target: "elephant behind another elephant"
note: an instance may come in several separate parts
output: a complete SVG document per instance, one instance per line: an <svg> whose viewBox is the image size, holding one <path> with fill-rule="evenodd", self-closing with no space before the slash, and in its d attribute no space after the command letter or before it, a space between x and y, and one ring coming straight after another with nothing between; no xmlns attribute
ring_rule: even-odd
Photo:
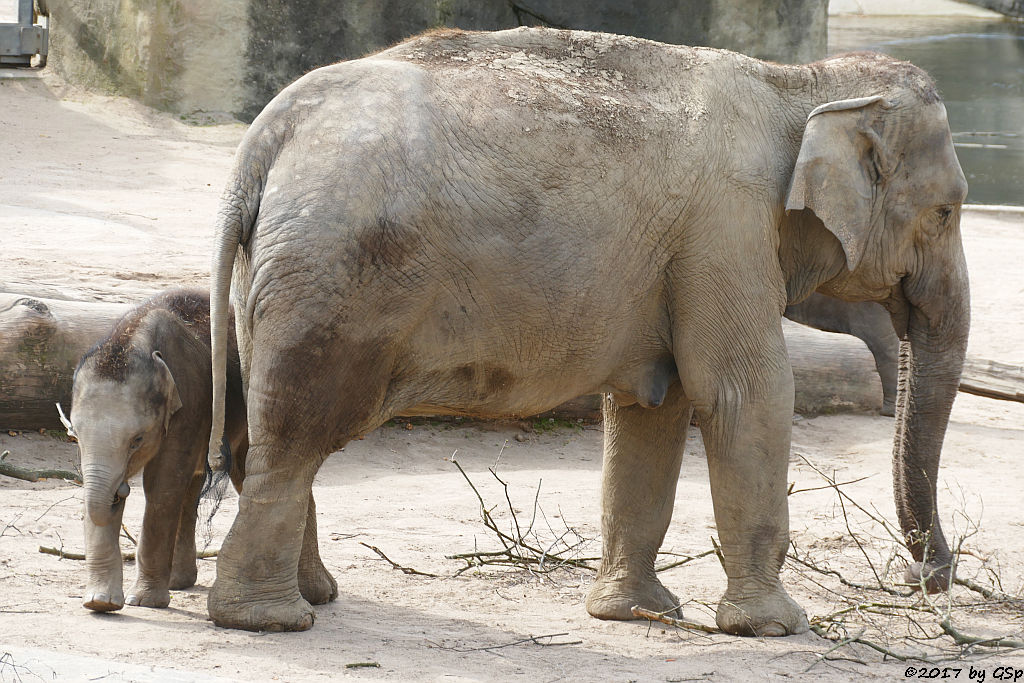
<svg viewBox="0 0 1024 683"><path fill-rule="evenodd" d="M816 293L803 301L787 306L784 315L791 320L823 331L848 334L861 339L872 353L883 391L882 415L894 417L898 390L899 340L887 311L876 302L848 302Z"/></svg>
<svg viewBox="0 0 1024 683"><path fill-rule="evenodd" d="M173 290L156 296L123 315L109 336L84 355L75 374L69 432L77 436L84 475L87 585L83 605L95 611L120 610L124 604L166 608L170 599L169 590L191 587L197 579L195 536L197 506L206 471L206 450L210 432L212 392L208 293L190 290ZM247 425L236 346L232 335L228 342L225 441L233 457L232 482L240 490L248 444ZM138 578L125 598L122 587L122 560L118 542L129 479L142 470L146 504L137 554ZM336 596L336 586L318 559L314 538L302 557L303 595L320 604Z"/></svg>

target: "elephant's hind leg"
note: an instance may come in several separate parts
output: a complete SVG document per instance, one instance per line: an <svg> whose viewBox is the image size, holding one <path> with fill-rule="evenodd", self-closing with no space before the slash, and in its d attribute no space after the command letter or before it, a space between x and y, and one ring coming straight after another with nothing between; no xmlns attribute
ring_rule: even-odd
<svg viewBox="0 0 1024 683"><path fill-rule="evenodd" d="M321 458L311 459L304 453L292 451L288 444L278 440L254 438L248 453L245 481L239 499L239 511L218 556L216 581L209 591L208 606L210 617L218 626L258 631L297 631L311 628L315 618L311 605L299 592L298 569L306 521L310 488Z"/></svg>
<svg viewBox="0 0 1024 683"><path fill-rule="evenodd" d="M185 495L181 509L181 517L179 522L172 561L168 587L172 590L179 590L188 588L195 585L198 576L195 538L198 510L199 498L205 478L202 474L194 477Z"/></svg>
<svg viewBox="0 0 1024 683"><path fill-rule="evenodd" d="M375 426L392 370L380 350L383 345L346 343L343 331L328 329L309 321L290 318L288 326L254 331L247 400L249 443L238 513L218 557L217 578L208 595L209 614L217 625L248 630L277 631L308 630L316 618L305 592L317 602L328 600L336 593L336 586L316 556L315 527L306 523L312 519L311 487L315 474L326 456L353 436ZM288 346L279 345L287 330ZM313 349L317 352L315 363L310 361Z"/></svg>
<svg viewBox="0 0 1024 683"><path fill-rule="evenodd" d="M676 597L662 585L655 572L655 558L664 538L671 518L680 466L692 408L683 395L678 380L669 389L664 403L659 408L647 409L638 405L619 407L609 395L604 400L605 442L604 448L602 510L602 559L598 575L588 594L586 604L589 613L597 618L625 620L635 619L630 609L635 605L659 612L670 612L679 606Z"/></svg>

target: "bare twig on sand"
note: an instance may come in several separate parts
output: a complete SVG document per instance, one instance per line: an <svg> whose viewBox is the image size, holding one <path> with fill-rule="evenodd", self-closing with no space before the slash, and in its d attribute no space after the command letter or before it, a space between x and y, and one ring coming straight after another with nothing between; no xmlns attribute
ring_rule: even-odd
<svg viewBox="0 0 1024 683"><path fill-rule="evenodd" d="M408 567L400 565L392 560L383 552L375 546L360 542L361 545L371 550L388 563L394 568L399 570L408 575L416 575L434 578L438 578L438 575L424 572Z"/></svg>
<svg viewBox="0 0 1024 683"><path fill-rule="evenodd" d="M123 523L121 526L121 530L123 534L134 546L138 547L138 542L132 535L127 528Z"/></svg>
<svg viewBox="0 0 1024 683"><path fill-rule="evenodd" d="M23 481L36 482L48 479L60 479L81 485L83 481L81 474L72 471L55 469L32 469L19 466L5 460L11 452L5 450L0 456L0 474Z"/></svg>
<svg viewBox="0 0 1024 683"><path fill-rule="evenodd" d="M431 644L439 649L462 653L482 651L491 651L526 644L533 644L545 647L567 646L581 644L582 640L564 641L553 641L553 639L558 638L568 637L569 633L558 633L536 636L531 636L506 643L496 645L466 648L435 643Z"/></svg>
<svg viewBox="0 0 1024 683"><path fill-rule="evenodd" d="M38 551L40 553L57 556L62 559L77 560L82 561L86 559L84 554L64 550L63 548L56 548L44 546L39 546ZM218 557L218 550L204 550L196 552L196 559L208 559ZM122 552L122 561L133 561L137 558L135 552Z"/></svg>
<svg viewBox="0 0 1024 683"><path fill-rule="evenodd" d="M713 548L702 552L690 555L683 555L684 559L664 564L655 568L656 573L668 570L711 555L717 553ZM659 555L679 555L676 553L667 553L659 552Z"/></svg>
<svg viewBox="0 0 1024 683"><path fill-rule="evenodd" d="M701 632L717 634L723 633L722 629L698 623L666 616L666 614L652 611L638 606L632 606L631 611L634 616L639 617L684 629L701 631Z"/></svg>

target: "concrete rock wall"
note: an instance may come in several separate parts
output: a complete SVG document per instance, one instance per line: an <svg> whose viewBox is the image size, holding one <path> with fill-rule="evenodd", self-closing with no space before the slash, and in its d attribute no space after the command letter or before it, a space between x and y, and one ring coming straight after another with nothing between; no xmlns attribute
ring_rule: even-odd
<svg viewBox="0 0 1024 683"><path fill-rule="evenodd" d="M373 52L426 29L447 26L475 30L492 30L530 24L624 33L672 43L721 47L776 61L798 63L825 56L828 0L477 0L49 0L52 18L50 64L72 83L137 98L149 105L174 112L227 111L250 121L282 87L312 68Z"/></svg>
<svg viewBox="0 0 1024 683"><path fill-rule="evenodd" d="M250 0L49 0L51 55L49 65L72 84L95 90L132 97L156 108L179 113L207 110L236 113L243 109L248 90L243 85L249 6Z"/></svg>
<svg viewBox="0 0 1024 683"><path fill-rule="evenodd" d="M967 2L998 12L1005 15L1019 19L1024 19L1024 0L967 0Z"/></svg>

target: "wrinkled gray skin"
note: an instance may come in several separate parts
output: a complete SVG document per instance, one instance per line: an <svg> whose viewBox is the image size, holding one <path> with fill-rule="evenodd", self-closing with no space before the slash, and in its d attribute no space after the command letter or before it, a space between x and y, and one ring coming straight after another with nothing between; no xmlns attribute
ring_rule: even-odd
<svg viewBox="0 0 1024 683"><path fill-rule="evenodd" d="M808 620L778 579L788 542L787 478L794 385L781 328L782 311L817 290L848 301L882 301L904 341L895 445L895 490L900 521L916 561L909 578L925 573L930 591L948 586L950 554L935 515L935 486L940 450L963 359L969 325L968 284L958 225L966 184L955 156L943 106L927 76L913 66L873 54L842 56L803 67L768 64L725 51L664 45L616 35L520 28L496 33L435 32L366 58L315 70L279 94L256 119L241 145L218 220L211 293L216 387L222 383L229 285L236 303L239 349L247 390L250 450L238 515L223 546L207 605L216 624L243 629L307 629L315 614L299 592L295 570L310 484L326 455L395 415L438 414L511 416L537 413L578 395L604 392L603 559L586 606L598 618L630 619L632 605L667 611L679 604L654 573L654 560L669 523L689 418L696 410L706 445L715 515L729 582L716 621L730 633L776 635L806 631Z"/></svg>
<svg viewBox="0 0 1024 683"><path fill-rule="evenodd" d="M198 498L204 481L211 420L212 389L209 332L209 300L206 292L177 290L161 294L128 312L115 326L112 334L84 356L74 378L71 424L79 444L84 481L87 584L83 605L95 611L116 611L126 604L161 608L170 604L169 590L194 586L197 576L195 534ZM231 478L239 491L248 443L246 419L234 334L229 337L224 431L234 459ZM138 578L126 598L122 586L122 560L118 541L125 501L130 491L128 480L142 470L146 504L137 554ZM322 603L336 596L336 585L321 564L315 545L315 521L311 544L307 543L301 558L302 595L312 603Z"/></svg>
<svg viewBox="0 0 1024 683"><path fill-rule="evenodd" d="M849 334L862 340L872 352L883 390L883 403L880 414L894 417L898 390L899 347L901 342L894 329L891 318L883 306L874 302L848 302L816 293L801 302L789 305L784 312L785 317L796 322L829 332Z"/></svg>

